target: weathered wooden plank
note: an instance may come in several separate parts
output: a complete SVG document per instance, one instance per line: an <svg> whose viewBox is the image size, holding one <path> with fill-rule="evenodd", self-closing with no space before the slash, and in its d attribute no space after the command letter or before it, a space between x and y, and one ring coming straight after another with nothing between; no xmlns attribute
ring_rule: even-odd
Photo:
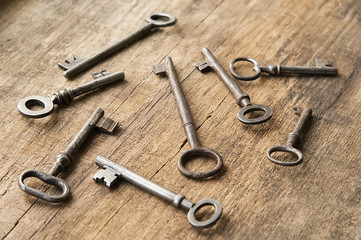
<svg viewBox="0 0 361 240"><path fill-rule="evenodd" d="M0 135L1 145L0 195L1 237L11 239L32 238L154 238L244 238L248 239L311 238L360 238L360 147L360 70L360 4L356 1L256 1L240 2L227 1L140 2L58 2L6 1L1 11L0 40L0 67L2 74L0 98L4 106L0 114L3 131ZM203 74L194 69L193 63L203 58L200 53L201 47L209 47L226 68L231 58L238 56L252 56L261 63L312 65L315 58L325 58L339 68L340 76L334 78L296 77L281 78L263 76L254 82L238 82L240 87L251 96L252 102L268 104L274 111L274 118L261 126L244 126L236 118L239 107L213 72ZM72 187L72 198L64 204L51 205L27 196L17 187L17 178L22 171L34 168L45 170L49 169L57 153L63 150L94 109L99 106L103 107L107 114L121 123L122 130L114 136L97 135L83 147L71 170L62 175ZM184 213L127 183L122 183L112 191L93 183L91 177L96 172L95 157L100 154L106 156L155 181L196 201L208 197L218 199L224 208L224 213L220 222L212 229L198 230L190 226ZM176 161L182 152L189 149L167 80L151 73L151 66L163 61L167 54L173 58L203 145L215 149L223 156L226 168L222 174L214 179L195 181L184 178L176 168ZM90 80L90 72L103 69L111 71L125 70L126 82L86 96L46 118L33 120L24 118L17 112L16 104L19 99L31 94L50 94L65 87L73 87ZM144 24L145 15L160 10L174 14L179 19L176 26L157 32L108 59L72 81L64 79L55 63L74 53L87 57ZM294 105L314 107L314 117L302 145L305 159L301 165L291 168L276 166L267 160L265 153L269 147L282 143L297 121L291 110ZM189 164L195 169L212 167L212 162L199 161Z"/></svg>

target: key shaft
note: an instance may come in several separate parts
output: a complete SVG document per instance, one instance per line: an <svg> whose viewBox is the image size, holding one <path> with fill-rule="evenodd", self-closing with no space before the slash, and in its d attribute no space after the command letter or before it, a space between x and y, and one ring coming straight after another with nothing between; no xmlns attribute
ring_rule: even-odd
<svg viewBox="0 0 361 240"><path fill-rule="evenodd" d="M299 143L301 134L304 130L306 125L311 118L312 116L312 110L311 108L307 108L302 111L302 112L299 120L293 132L290 133L287 142L287 146L289 146L293 147Z"/></svg>
<svg viewBox="0 0 361 240"><path fill-rule="evenodd" d="M196 148L201 146L197 133L195 125L188 105L184 94L179 82L178 76L175 70L172 59L170 57L166 57L165 63L159 65L153 66L153 72L157 74L166 73L169 80L170 84L176 103L178 112L184 127L188 141L192 148Z"/></svg>
<svg viewBox="0 0 361 240"><path fill-rule="evenodd" d="M68 78L68 79L72 78L95 64L111 55L120 50L124 48L148 34L149 34L154 27L154 25L150 23L148 23L136 31L130 34L118 42L111 46L103 50L88 58L81 61L77 64L74 66L70 68L63 73L64 77Z"/></svg>
<svg viewBox="0 0 361 240"><path fill-rule="evenodd" d="M120 71L113 73L102 76L92 81L71 89L68 88L64 90L62 90L53 94L53 98L52 100L54 104L62 105L63 104L69 104L76 97L92 91L106 86L114 83L122 81L124 78L124 72ZM94 73L93 76L95 76Z"/></svg>
<svg viewBox="0 0 361 240"><path fill-rule="evenodd" d="M261 71L262 72L266 72L270 74L271 75L282 75L297 74L302 75L300 74L315 75L337 75L338 71L337 68L333 67L326 66L324 67L317 67L293 66L272 65L268 65L270 66L261 66L259 67Z"/></svg>
<svg viewBox="0 0 361 240"><path fill-rule="evenodd" d="M240 107L244 107L249 105L251 104L249 95L242 91L240 88L226 71L223 67L218 61L208 48L202 48L201 52L205 59L205 64L211 68L217 74L219 78L224 84L228 89L237 101L237 103ZM203 70L200 66L196 65L199 70Z"/></svg>

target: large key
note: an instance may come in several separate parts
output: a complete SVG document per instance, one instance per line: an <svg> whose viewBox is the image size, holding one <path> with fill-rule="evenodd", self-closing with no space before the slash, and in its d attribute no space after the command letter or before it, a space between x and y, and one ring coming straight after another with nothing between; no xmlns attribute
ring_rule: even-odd
<svg viewBox="0 0 361 240"><path fill-rule="evenodd" d="M37 170L29 170L22 173L20 177L18 182L21 189L27 193L36 197L43 200L51 202L60 202L65 200L70 194L70 188L67 182L57 177L60 174L68 167L73 157L78 150L88 137L93 129L98 129L105 133L112 134L118 127L118 123L109 118L104 118L104 109L98 108L91 116L86 122L65 150L58 154L55 162L50 170L48 174ZM37 178L47 184L55 186L61 189L62 193L59 195L53 195L47 194L36 189L30 187L25 184L24 180L31 177Z"/></svg>
<svg viewBox="0 0 361 240"><path fill-rule="evenodd" d="M66 58L65 63L58 63L58 67L66 71L62 74L69 79L75 76L100 61L118 51L126 47L132 43L140 39L151 32L154 28L170 26L176 24L176 18L170 14L164 13L154 13L145 19L149 22L136 31L130 34L123 39L113 45L109 47L89 58L83 59L76 55L73 56L73 60L67 59Z"/></svg>
<svg viewBox="0 0 361 240"><path fill-rule="evenodd" d="M72 89L67 88L67 89L54 93L52 98L49 98L37 95L28 96L20 100L18 104L18 108L19 112L28 117L35 118L41 118L49 115L53 112L55 103L59 106L71 103L74 98L81 95L92 91L106 86L124 80L124 73L121 71L111 74L105 71L96 74L96 72L92 74L95 80ZM35 106L39 106L42 108L39 110L33 110L30 108Z"/></svg>
<svg viewBox="0 0 361 240"><path fill-rule="evenodd" d="M270 75L291 75L295 74L302 75L300 74L313 75L328 75L330 76L338 74L338 69L334 67L326 61L321 60L316 58L316 67L292 66L271 65L265 66L259 66L258 62L252 58L242 57L233 59L230 63L230 70L233 77L240 80L247 81L254 80L260 77L261 73L264 72L268 73ZM234 64L240 61L246 61L251 63L254 65L253 70L255 75L249 76L241 76L236 73Z"/></svg>
<svg viewBox="0 0 361 240"><path fill-rule="evenodd" d="M201 52L205 59L205 61L196 63L195 66L202 72L210 67L218 76L220 80L222 80L225 85L236 99L238 104L241 108L238 114L238 119L242 122L246 124L259 124L268 121L272 116L272 111L269 107L262 104L253 104L250 102L250 98L248 94L244 93L226 71L213 55L208 48L202 48ZM261 111L265 113L263 115L255 118L248 118L244 115L251 112L255 112L256 111Z"/></svg>
<svg viewBox="0 0 361 240"><path fill-rule="evenodd" d="M166 73L169 79L170 83L176 102L178 111L182 121L184 129L186 133L188 141L192 148L181 155L178 160L178 167L182 174L190 178L207 178L215 175L220 172L223 166L223 161L220 155L215 151L211 149L202 147L198 138L196 128L194 124L192 116L181 87L179 83L178 77L175 71L171 57L166 57L165 63L153 66L153 72L156 74ZM185 163L191 159L196 157L206 157L211 158L217 161L217 165L213 170L206 172L194 172L190 171L185 168Z"/></svg>
<svg viewBox="0 0 361 240"><path fill-rule="evenodd" d="M183 194L177 194L145 178L114 162L102 156L98 156L96 159L96 163L101 169L94 175L93 179L97 182L104 182L107 187L110 187L116 182L120 179L124 179L131 183L168 202L173 204L173 206L187 210L188 210L188 220L194 227L198 227L202 228L209 227L216 223L219 219L222 213L222 208L219 202L213 199L203 199L194 204L194 203L187 199L185 197ZM209 205L213 205L215 208L215 212L208 220L202 221L197 220L195 214L200 208Z"/></svg>

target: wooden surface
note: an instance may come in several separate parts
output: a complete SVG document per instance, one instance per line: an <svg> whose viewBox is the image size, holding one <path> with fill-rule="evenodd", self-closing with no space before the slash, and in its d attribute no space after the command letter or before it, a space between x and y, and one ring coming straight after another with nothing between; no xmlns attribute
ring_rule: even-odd
<svg viewBox="0 0 361 240"><path fill-rule="evenodd" d="M361 167L360 157L361 95L361 6L359 0L307 0L303 1L261 0L239 1L235 0L167 1L36 1L2 0L0 11L1 126L0 143L1 162L0 177L0 237L7 239L165 239L169 238L184 239L212 238L225 239L361 239L360 185ZM316 58L326 59L339 69L339 76L331 78L323 77L269 77L265 75L253 82L237 82L242 89L251 96L252 102L269 105L274 111L273 119L261 125L247 126L239 122L236 116L239 108L232 96L213 72L203 74L194 68L194 63L203 60L200 49L207 46L228 71L228 62L235 57L250 56L265 64L313 65ZM62 151L97 107L105 108L106 114L121 123L121 130L114 135L96 134L83 146L68 169L60 176L71 185L71 198L63 204L49 204L26 194L19 189L17 181L20 174L27 169L49 170L57 154ZM202 230L193 228L187 221L186 213L125 182L111 190L93 182L92 177L98 169L94 159L99 155L103 155L156 182L195 201L208 197L217 199L224 208L221 220L213 228ZM221 175L209 180L197 181L187 179L177 170L176 163L181 153L190 148L186 140L167 78L154 75L151 71L152 64L162 63L167 55L172 57L195 121L202 144L218 151L224 159L225 166ZM123 83L77 99L70 105L57 110L51 116L41 119L29 119L19 114L16 105L21 98L34 94L50 96L53 91L76 86L91 80L90 73L103 69L114 72L122 69L127 77ZM151 13L160 11L173 14L179 19L175 26L158 31L97 65L71 81L65 79L56 63L74 54L87 57L115 42L145 23L145 17ZM314 116L302 143L304 162L296 167L277 166L266 159L267 148L285 143L288 133L292 131L298 119L293 113L292 106L313 107ZM213 162L197 161L190 164L190 169L211 169ZM29 182L35 187L39 182ZM50 188L49 193L57 192Z"/></svg>

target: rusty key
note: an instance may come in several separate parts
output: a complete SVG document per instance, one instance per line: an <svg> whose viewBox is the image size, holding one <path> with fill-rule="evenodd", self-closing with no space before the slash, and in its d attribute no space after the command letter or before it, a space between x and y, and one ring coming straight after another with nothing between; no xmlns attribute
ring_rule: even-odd
<svg viewBox="0 0 361 240"><path fill-rule="evenodd" d="M92 81L71 89L70 88L54 93L52 98L35 95L29 96L24 98L20 100L18 104L18 108L19 112L25 116L32 118L41 118L49 115L53 112L54 108L54 104L60 106L64 104L68 104L72 102L75 97L82 95L114 83L122 81L124 78L124 73L121 71L113 73L110 73L104 70L99 73L96 72L91 75L96 79ZM30 108L34 106L39 106L43 108L39 110L33 110Z"/></svg>
<svg viewBox="0 0 361 240"><path fill-rule="evenodd" d="M182 174L186 176L186 177L198 179L203 178L207 178L215 175L220 172L223 166L223 161L220 155L215 151L211 149L202 147L198 138L197 133L190 110L188 106L183 92L181 87L179 83L178 77L175 71L171 57L166 57L165 63L153 66L153 71L155 74L166 73L169 79L170 83L176 102L178 111L182 121L187 137L188 141L192 148L182 154L178 160L178 167ZM214 159L217 161L217 165L213 170L206 172L193 172L186 169L184 165L188 161L193 158L202 156Z"/></svg>
<svg viewBox="0 0 361 240"><path fill-rule="evenodd" d="M87 59L83 59L76 55L73 56L73 60L67 59L66 58L65 63L58 63L58 66L65 71L63 74L66 78L70 79L71 78L107 57L116 52L124 48L148 34L155 28L162 27L173 26L176 22L176 18L170 14L164 13L154 13L145 19L149 22L136 31L130 34L118 42Z"/></svg>
<svg viewBox="0 0 361 240"><path fill-rule="evenodd" d="M258 62L252 58L246 57L239 57L234 59L230 63L230 69L232 76L239 80L248 81L254 80L260 77L262 72L268 73L270 75L317 75L334 76L338 74L338 69L331 66L331 64L326 61L321 60L316 58L316 66L312 67L300 66L287 66L277 65L259 66ZM253 70L255 75L249 76L242 76L236 73L234 64L241 61L251 62L254 65Z"/></svg>
<svg viewBox="0 0 361 240"><path fill-rule="evenodd" d="M36 197L44 200L50 202L60 202L65 200L70 194L70 188L67 182L57 177L60 174L68 167L72 159L75 154L79 149L84 142L89 138L90 133L93 129L97 129L101 131L106 133L111 134L118 128L118 123L109 118L104 118L104 109L99 108L93 112L93 113L70 143L66 149L57 155L56 160L48 174L38 170L30 170L23 172L19 178L18 184L20 188L27 193ZM55 186L62 190L62 194L58 195L50 195L46 193L30 187L25 184L24 180L31 177L36 178L42 181L47 184Z"/></svg>
<svg viewBox="0 0 361 240"><path fill-rule="evenodd" d="M162 186L133 172L125 167L114 162L102 156L98 156L96 159L96 164L102 168L94 175L93 179L97 182L103 182L107 187L111 187L116 182L122 179L126 180L132 184L139 187L160 198L170 203L177 208L188 210L188 220L193 227L204 228L212 226L220 219L222 212L222 207L218 201L214 199L206 198L194 203L186 198L183 194L177 194ZM205 220L197 220L195 213L205 206L213 206L215 210L213 215L209 218Z"/></svg>
<svg viewBox="0 0 361 240"><path fill-rule="evenodd" d="M293 132L290 133L289 136L286 146L276 146L269 149L267 153L267 156L269 160L277 164L285 166L293 166L299 164L303 159L303 155L301 151L294 147L299 143L300 139L300 136L303 131L304 130L307 123L311 118L312 114L312 109L310 108L306 108L306 109L302 111L300 119ZM287 152L293 154L297 156L297 160L295 161L290 162L274 159L276 158L271 157L271 154L275 152Z"/></svg>
<svg viewBox="0 0 361 240"><path fill-rule="evenodd" d="M269 120L272 116L272 110L268 106L261 104L253 104L250 102L250 98L248 94L244 93L226 71L213 55L208 48L202 48L201 52L205 59L205 61L196 63L195 65L201 72L209 68L210 68L217 74L219 78L225 85L236 99L238 104L241 108L238 114L238 119L242 122L246 124L258 124L263 123ZM262 116L254 118L248 118L244 115L251 112L255 112L257 111L261 111L264 113Z"/></svg>

